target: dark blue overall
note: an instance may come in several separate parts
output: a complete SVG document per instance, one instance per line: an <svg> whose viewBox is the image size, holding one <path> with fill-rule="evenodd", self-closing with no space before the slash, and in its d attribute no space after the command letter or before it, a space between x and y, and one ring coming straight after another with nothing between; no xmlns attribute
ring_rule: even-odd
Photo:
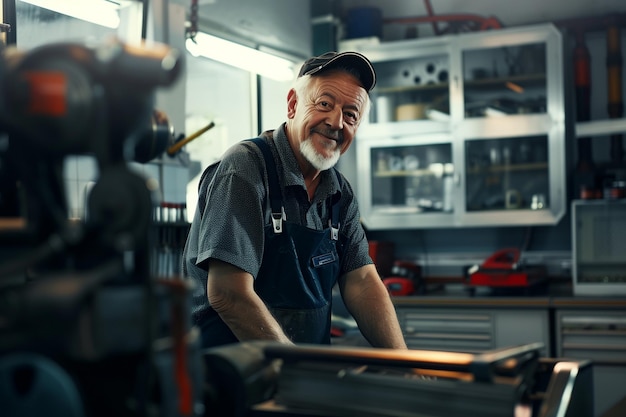
<svg viewBox="0 0 626 417"><path fill-rule="evenodd" d="M288 337L296 343L330 344L330 333L332 289L337 280L340 268L339 255L341 251L338 237L340 204L332 196L327 202L331 215L328 228L321 230L314 230L301 225L288 222L283 215L282 195L274 162L269 145L261 138L250 139L263 151L269 182L269 195L272 214L272 223L265 228L265 249L260 270L254 284L255 291L265 303ZM237 342L238 340L216 313L202 324L203 342L205 347Z"/></svg>

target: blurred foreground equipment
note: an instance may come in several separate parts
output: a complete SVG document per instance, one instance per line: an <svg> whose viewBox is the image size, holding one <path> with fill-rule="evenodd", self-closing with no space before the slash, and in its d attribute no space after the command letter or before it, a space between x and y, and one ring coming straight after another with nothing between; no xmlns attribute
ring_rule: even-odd
<svg viewBox="0 0 626 417"><path fill-rule="evenodd" d="M592 364L588 361L557 360L538 356L543 344L537 343L493 350L477 354L437 351L380 349L361 347L305 345L289 346L272 343L253 342L208 349L205 353L207 386L213 387L213 396L207 396L206 404L215 416L358 416L400 417L417 415L425 417L514 417L531 415L538 417L587 417L593 414Z"/></svg>
<svg viewBox="0 0 626 417"><path fill-rule="evenodd" d="M160 282L150 275L150 251L152 243L152 191L145 179L129 169L128 162L164 152L172 135L165 115L154 112L154 90L173 84L182 68L180 53L164 45L131 47L114 39L98 45L71 43L45 45L27 52L10 49L0 50L0 398L2 417L55 416L188 416L204 414L201 396L202 372L197 331L189 324L188 289L183 281ZM87 219L69 220L62 170L65 156L82 154L94 156L98 166L98 178L89 195ZM147 133L158 115L164 140ZM157 144L141 152L145 137Z"/></svg>

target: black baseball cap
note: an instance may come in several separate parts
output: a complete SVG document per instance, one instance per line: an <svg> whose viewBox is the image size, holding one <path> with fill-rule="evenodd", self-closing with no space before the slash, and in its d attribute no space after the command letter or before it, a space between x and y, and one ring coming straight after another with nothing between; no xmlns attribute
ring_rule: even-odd
<svg viewBox="0 0 626 417"><path fill-rule="evenodd" d="M341 67L353 69L358 74L358 78L364 88L369 92L376 85L376 73L370 61L362 54L355 52L328 52L318 56L310 58L304 62L299 72L298 77L305 75L312 75L334 68Z"/></svg>

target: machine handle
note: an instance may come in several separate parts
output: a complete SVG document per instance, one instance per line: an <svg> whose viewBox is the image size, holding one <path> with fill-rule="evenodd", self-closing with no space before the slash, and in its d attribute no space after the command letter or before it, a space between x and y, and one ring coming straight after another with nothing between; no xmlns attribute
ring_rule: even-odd
<svg viewBox="0 0 626 417"><path fill-rule="evenodd" d="M172 156L176 154L181 148L187 144L215 126L215 122L210 122L208 125L197 131L189 136L182 139L167 149L168 155Z"/></svg>

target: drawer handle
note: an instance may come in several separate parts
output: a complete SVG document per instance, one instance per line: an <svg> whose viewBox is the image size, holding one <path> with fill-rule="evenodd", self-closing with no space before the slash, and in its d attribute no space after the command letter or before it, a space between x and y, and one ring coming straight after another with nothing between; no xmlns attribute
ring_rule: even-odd
<svg viewBox="0 0 626 417"><path fill-rule="evenodd" d="M622 351L626 352L626 345L617 345L595 344L573 343L569 343L567 342L562 345L563 349L591 350L592 351L618 351L618 352Z"/></svg>

